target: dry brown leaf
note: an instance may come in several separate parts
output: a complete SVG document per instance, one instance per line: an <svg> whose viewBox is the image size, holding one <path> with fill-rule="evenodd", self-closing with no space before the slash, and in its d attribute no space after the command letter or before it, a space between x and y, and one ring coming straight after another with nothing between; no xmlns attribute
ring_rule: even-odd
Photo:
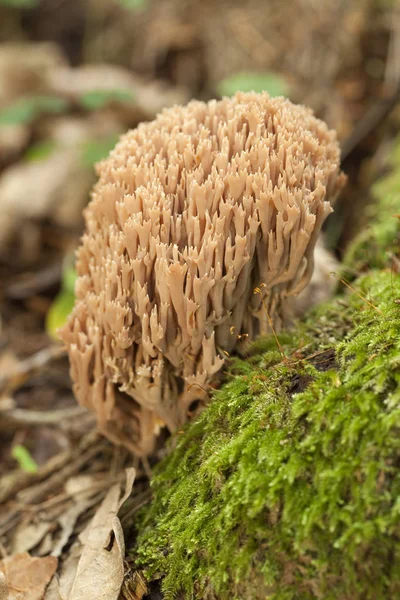
<svg viewBox="0 0 400 600"><path fill-rule="evenodd" d="M7 600L8 598L8 587L6 579L4 573L0 571L0 600Z"/></svg>
<svg viewBox="0 0 400 600"><path fill-rule="evenodd" d="M52 556L60 556L64 548L74 531L75 525L79 517L94 504L96 497L86 498L80 502L76 502L59 517L58 521L62 528L60 538L54 546L52 552Z"/></svg>
<svg viewBox="0 0 400 600"><path fill-rule="evenodd" d="M74 497L77 495L81 495L86 492L92 490L96 482L96 477L92 474L81 473L69 477L64 486L64 490L67 495Z"/></svg>
<svg viewBox="0 0 400 600"><path fill-rule="evenodd" d="M124 539L121 525L117 515L120 508L131 493L135 475L134 469L128 469L125 493L120 500L120 487L118 483L112 486L97 512L88 527L82 532L80 539L85 542L81 558L79 562L76 576L68 600L110 600L117 599L123 582L124 570L123 562L125 551Z"/></svg>
<svg viewBox="0 0 400 600"><path fill-rule="evenodd" d="M117 600L123 582L124 572L124 568L123 561L125 552L125 548L123 534L119 519L116 516L112 521L112 526L111 531L100 548L92 547L90 542L85 548L79 564L77 574L70 594L67 600Z"/></svg>
<svg viewBox="0 0 400 600"><path fill-rule="evenodd" d="M136 471L132 468L127 470L125 492L121 498L120 484L113 485L110 489L90 523L80 535L79 540L83 546L82 550L75 544L60 574L58 591L52 586L51 593L46 595L46 600L110 600L117 600L123 582L124 572L124 560L125 548L123 532L120 522L117 516L122 505L131 493Z"/></svg>
<svg viewBox="0 0 400 600"><path fill-rule="evenodd" d="M52 533L48 532L50 533L46 534L36 551L37 555L40 556L45 556L52 555L53 543L53 538Z"/></svg>
<svg viewBox="0 0 400 600"><path fill-rule="evenodd" d="M43 521L28 523L22 521L17 527L13 536L12 543L12 552L15 553L27 552L29 551L40 543L53 526L51 522Z"/></svg>
<svg viewBox="0 0 400 600"><path fill-rule="evenodd" d="M0 354L0 377L3 377L9 374L10 371L15 371L19 365L19 361L17 357L11 350L6 350Z"/></svg>
<svg viewBox="0 0 400 600"><path fill-rule="evenodd" d="M61 212L67 226L79 222L80 213L86 201L88 191L92 182L92 173L82 163L76 149L60 148L55 150L46 158L40 161L20 162L9 167L2 176L0 182L0 191L2 199L2 206L6 220L0 227L0 246L5 246L24 221L48 217L52 217L57 221ZM30 191L28 198L26 194L28 187Z"/></svg>
<svg viewBox="0 0 400 600"><path fill-rule="evenodd" d="M7 106L14 98L29 94L36 94L45 93L49 73L62 67L66 61L58 45L49 42L41 43L3 43L0 48L0 106Z"/></svg>
<svg viewBox="0 0 400 600"><path fill-rule="evenodd" d="M66 558L62 564L60 576L55 575L47 588L44 600L66 600L71 590L76 574L79 561L81 556L82 550L81 544L77 540L69 550Z"/></svg>
<svg viewBox="0 0 400 600"><path fill-rule="evenodd" d="M74 68L67 67L53 69L49 78L49 86L52 92L77 102L85 94L97 90L118 90L132 93L132 103L125 105L125 110L128 121L132 122L143 117L152 118L161 110L166 107L187 102L189 98L187 90L182 88L172 87L161 81L146 81L123 67L105 63L93 65L86 65ZM121 105L118 112L121 120Z"/></svg>
<svg viewBox="0 0 400 600"><path fill-rule="evenodd" d="M0 561L0 570L5 576L6 584L8 587L8 595L7 600L42 600L47 586L55 573L58 563L58 559L51 556L43 557L31 557L27 552L15 554ZM0 593L5 588L4 583L2 587L0 582Z"/></svg>
<svg viewBox="0 0 400 600"><path fill-rule="evenodd" d="M30 131L29 127L23 124L16 124L14 125L0 126L0 138L1 158L5 163L9 163L12 158L17 156L27 145L29 141Z"/></svg>
<svg viewBox="0 0 400 600"><path fill-rule="evenodd" d="M58 581L56 576L54 576L48 586L47 586L43 600L62 600L62 598L60 594ZM0 595L0 600L2 600L1 596Z"/></svg>
<svg viewBox="0 0 400 600"><path fill-rule="evenodd" d="M125 576L124 583L121 592L121 597L125 600L143 600L144 596L148 594L149 590L145 579L140 571L129 572L128 576L129 577Z"/></svg>

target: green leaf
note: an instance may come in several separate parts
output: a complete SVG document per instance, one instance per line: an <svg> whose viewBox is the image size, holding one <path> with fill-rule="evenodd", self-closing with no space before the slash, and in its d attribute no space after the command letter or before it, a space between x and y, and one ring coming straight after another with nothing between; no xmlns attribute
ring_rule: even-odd
<svg viewBox="0 0 400 600"><path fill-rule="evenodd" d="M16 125L28 123L32 121L35 117L36 111L34 104L30 101L25 101L19 100L12 105L1 110L0 113L0 125Z"/></svg>
<svg viewBox="0 0 400 600"><path fill-rule="evenodd" d="M72 266L65 266L62 277L62 290L70 293L74 294L75 287L75 283L77 278L77 274L75 270Z"/></svg>
<svg viewBox="0 0 400 600"><path fill-rule="evenodd" d="M27 96L17 100L11 105L5 108L0 111L0 125L10 125L29 124L42 113L63 113L68 107L68 103L63 99L53 96Z"/></svg>
<svg viewBox="0 0 400 600"><path fill-rule="evenodd" d="M283 77L271 72L249 72L240 72L232 75L222 80L217 87L217 91L220 96L232 96L238 91L248 92L253 91L258 92L266 91L272 96L288 95L289 86Z"/></svg>
<svg viewBox="0 0 400 600"><path fill-rule="evenodd" d="M66 290L62 290L56 297L51 305L46 317L46 330L49 335L55 339L59 339L56 331L66 323L67 319L73 308L75 300L75 296L73 292Z"/></svg>
<svg viewBox="0 0 400 600"><path fill-rule="evenodd" d="M65 258L63 264L63 270L60 291L53 301L46 315L46 331L53 338L58 339L57 330L63 326L72 310L75 302L75 283L77 278L77 274L73 265L73 254L68 254Z"/></svg>
<svg viewBox="0 0 400 600"><path fill-rule="evenodd" d="M125 8L136 11L140 11L144 10L147 6L148 2L147 0L117 0L119 4Z"/></svg>
<svg viewBox="0 0 400 600"><path fill-rule="evenodd" d="M52 141L46 140L37 143L28 148L24 155L24 159L29 162L40 161L45 159L52 154L56 147L56 144Z"/></svg>
<svg viewBox="0 0 400 600"><path fill-rule="evenodd" d="M37 6L39 4L40 0L0 0L0 6L5 6L13 8L33 8Z"/></svg>
<svg viewBox="0 0 400 600"><path fill-rule="evenodd" d="M55 96L37 96L33 98L36 100L37 111L41 112L52 113L61 113L65 112L68 108L68 103L65 99Z"/></svg>
<svg viewBox="0 0 400 600"><path fill-rule="evenodd" d="M22 470L28 473L36 473L38 469L38 465L37 464L26 447L22 445L18 444L13 447L11 453L13 458L17 461L19 465Z"/></svg>
<svg viewBox="0 0 400 600"><path fill-rule="evenodd" d="M119 138L116 134L100 140L95 140L87 141L84 145L82 151L82 160L85 165L91 166L107 157L110 151L113 149Z"/></svg>
<svg viewBox="0 0 400 600"><path fill-rule="evenodd" d="M134 96L132 92L124 89L107 90L103 90L92 90L83 94L80 98L81 105L88 110L97 110L102 108L113 102L119 102L132 103L134 100Z"/></svg>

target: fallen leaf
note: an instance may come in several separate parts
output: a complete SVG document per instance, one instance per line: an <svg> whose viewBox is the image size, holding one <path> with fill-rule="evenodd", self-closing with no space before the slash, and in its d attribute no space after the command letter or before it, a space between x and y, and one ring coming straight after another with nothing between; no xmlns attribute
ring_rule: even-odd
<svg viewBox="0 0 400 600"><path fill-rule="evenodd" d="M60 516L58 520L62 528L60 537L52 551L52 555L58 557L60 556L64 547L68 542L74 531L75 524L80 516L93 505L95 498L90 498L89 500L85 500L78 503L74 503L71 507Z"/></svg>
<svg viewBox="0 0 400 600"><path fill-rule="evenodd" d="M72 497L86 492L92 490L96 482L96 478L91 474L83 473L85 474L79 473L78 475L74 475L68 478L64 486L64 490L66 494Z"/></svg>
<svg viewBox="0 0 400 600"><path fill-rule="evenodd" d="M68 597L72 587L76 574L78 565L82 551L82 547L78 540L71 547L68 552L66 559L62 563L60 575L54 575L53 579L47 588L44 600L66 600Z"/></svg>
<svg viewBox="0 0 400 600"><path fill-rule="evenodd" d="M8 587L7 583L6 578L3 572L0 571L0 600L7 600L8 598Z"/></svg>
<svg viewBox="0 0 400 600"><path fill-rule="evenodd" d="M27 552L22 552L6 558L0 562L0 570L5 576L6 585L8 586L8 595L7 600L42 600L46 588L53 576L57 568L58 563L58 559L52 556L42 557L31 557ZM0 595L5 588L0 579Z"/></svg>
<svg viewBox="0 0 400 600"><path fill-rule="evenodd" d="M2 200L2 208L6 219L0 223L0 251L7 247L14 235L17 235L22 223L35 221L39 219L50 218L59 223L71 226L79 222L81 211L87 200L87 194L92 182L93 175L81 162L76 146L71 148L60 146L48 156L42 160L25 162L20 161L8 167L2 174L0 182L0 192ZM25 194L28 186L30 191L29 200Z"/></svg>
<svg viewBox="0 0 400 600"><path fill-rule="evenodd" d="M145 579L140 571L135 571L129 573L128 577L125 576L124 583L121 592L121 597L125 600L143 600L144 596L150 593Z"/></svg>
<svg viewBox="0 0 400 600"><path fill-rule="evenodd" d="M44 595L43 600L62 600L62 598L60 594L58 580L56 575L55 574L53 578L47 587ZM2 600L1 596L0 595L0 600Z"/></svg>
<svg viewBox="0 0 400 600"><path fill-rule="evenodd" d="M129 70L119 66L104 63L93 65L85 65L74 68L66 67L53 69L48 79L49 92L75 102L79 102L84 97L93 99L93 91L97 92L95 98L98 104L117 90L120 100L127 99L129 94L135 101L128 103L120 103L118 114L120 122L123 117L120 109L124 108L128 117L128 122L132 123L137 119L141 120L145 117L152 118L164 107L187 102L188 98L188 93L186 89L175 86L168 86L165 82L157 81L147 81L140 77L135 75Z"/></svg>
<svg viewBox="0 0 400 600"><path fill-rule="evenodd" d="M51 532L50 532L45 535L45 536L38 547L35 551L39 557L40 556L45 556L52 555L53 543L53 536Z"/></svg>
<svg viewBox="0 0 400 600"><path fill-rule="evenodd" d="M13 536L12 543L12 549L13 553L29 552L30 550L38 545L53 526L51 522L43 521L28 523L23 521L17 527Z"/></svg>
<svg viewBox="0 0 400 600"><path fill-rule="evenodd" d="M0 354L0 378L6 376L10 370L14 370L19 366L19 361L16 355L12 351L6 350Z"/></svg>
<svg viewBox="0 0 400 600"><path fill-rule="evenodd" d="M82 548L75 545L63 567L59 580L58 591L52 583L51 594L46 594L46 600L111 600L118 600L124 576L124 562L125 548L123 532L117 515L121 507L131 493L136 471L132 468L126 470L126 484L125 491L122 497L119 482L111 487L96 513L86 528L80 533L79 538Z"/></svg>
<svg viewBox="0 0 400 600"><path fill-rule="evenodd" d="M28 94L36 94L40 91L46 90L48 77L50 72L67 64L66 60L57 44L48 42L41 43L19 42L1 43L0 52L0 105L4 106L11 103L15 99Z"/></svg>

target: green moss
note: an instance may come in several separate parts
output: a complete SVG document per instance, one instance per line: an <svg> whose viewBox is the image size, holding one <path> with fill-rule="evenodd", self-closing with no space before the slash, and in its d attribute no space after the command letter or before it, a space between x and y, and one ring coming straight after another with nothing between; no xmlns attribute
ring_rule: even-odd
<svg viewBox="0 0 400 600"><path fill-rule="evenodd" d="M320 598L388 598L400 584L399 519L400 475L397 469L400 457L400 309L390 273L377 273L358 282L361 293L373 298L376 310L354 295L329 310L343 313L343 322L354 322L345 339L340 341L343 331L330 330L327 314L314 323L334 348L338 365L333 364L330 349L315 354L315 340L311 342L309 325L285 344L286 359L271 366L272 339L266 351L269 367L265 366L263 353L253 362L237 361L233 371L238 373L217 393L211 405L180 439L174 452L159 466L153 483L154 500L146 515L138 546L137 563L153 575L158 572L164 576L163 587L168 599L183 590L185 598L205 598L213 592L220 598L270 598L277 600ZM296 389L305 385L307 389L295 394Z"/></svg>
<svg viewBox="0 0 400 600"><path fill-rule="evenodd" d="M232 359L226 381L200 418L177 436L175 449L157 467L153 483L154 499L141 516L138 541L133 553L137 568L143 568L149 578L161 577L165 598L307 600L387 600L400 596L400 284L391 262L398 248L400 222L391 215L400 212L399 174L390 174L374 188L378 206L371 226L354 244L349 256L358 271L369 271L354 282L352 291L319 309L293 331L279 337L284 357L272 336L258 341L251 347L247 359Z"/></svg>

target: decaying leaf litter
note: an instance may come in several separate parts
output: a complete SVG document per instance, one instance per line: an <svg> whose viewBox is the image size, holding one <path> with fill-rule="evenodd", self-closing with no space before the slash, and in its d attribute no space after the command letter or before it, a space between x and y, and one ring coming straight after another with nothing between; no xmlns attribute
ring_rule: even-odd
<svg viewBox="0 0 400 600"><path fill-rule="evenodd" d="M2 559L9 567L2 567L12 583L13 561L43 560L43 569L50 573L57 561L58 571L47 592L49 598L63 598L61 581L72 578L92 517L113 513L108 494L112 488L116 498L126 479L125 469L134 466L137 473L130 498L121 508L120 519L128 537L136 510L151 498L147 483L151 465L136 463L126 451L114 447L95 432L94 418L77 407L72 396L66 358L58 344L50 339L43 326L63 275L65 259L73 253L82 230L81 213L94 177L91 165L109 151L121 131L154 117L159 108L196 97L207 99L216 95L227 77L246 72L248 80L239 77L239 86L258 85L248 74L254 71L275 72L281 56L285 56L284 81L291 99L309 104L338 131L343 147L350 140L349 172L351 181L326 236L340 253L362 217L362 210L351 211L349 205L357 206L371 176L365 173L382 168L386 141L396 127L396 120L388 121L386 114L378 124L364 119L364 134L357 136L358 121L386 97L391 97L398 82L394 8L381 8L372 2L355 2L338 9L323 1L303 25L290 28L280 2L271 2L270 18L262 21L260 3L254 0L243 8L228 10L229 19L204 11L199 19L192 18L189 5L183 12L174 1L133 14L122 7L106 36L100 24L110 9L107 2L94 3L91 28L82 46L90 62L108 63L88 66L62 39L49 44L44 18L37 27L39 43L33 43L33 15L0 6L4 14L3 24L22 17L23 29L16 39L9 39L1 26L0 65L1 96L0 101L0 191L4 211L0 232L2 322L0 368L1 488L0 534ZM123 556L120 529L112 523L97 548L100 562L105 546L112 548L117 558ZM229 38L232 44L229 61L215 61ZM145 45L139 43L145 26L164 35L147 36ZM324 43L333 17L338 24L328 45ZM35 598L21 586L16 597ZM139 574L137 597L144 597ZM305 44L310 28L318 34ZM307 10L307 1L296 2L297 8ZM283 22L289 36L279 37ZM0 594L5 594L4 576L0 581ZM23 53L14 44L29 44ZM260 85L267 86L272 81L266 76ZM128 67L133 65L138 75L133 76ZM22 207L17 213L9 208L14 205ZM106 538L114 530L112 545ZM83 66L72 70L69 62ZM130 19L131 28L121 24ZM132 63L125 64L130 51ZM14 452L21 446L27 453ZM90 582L90 565L85 571ZM38 599L45 591L37 589Z"/></svg>

